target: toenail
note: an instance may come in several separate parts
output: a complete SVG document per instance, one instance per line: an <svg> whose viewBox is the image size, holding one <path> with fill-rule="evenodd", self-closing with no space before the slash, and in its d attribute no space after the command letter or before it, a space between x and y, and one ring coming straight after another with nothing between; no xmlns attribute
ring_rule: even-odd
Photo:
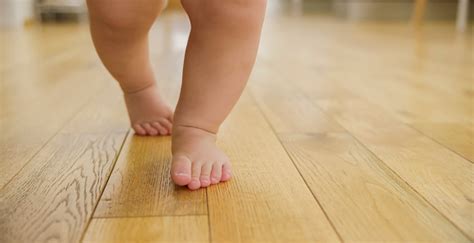
<svg viewBox="0 0 474 243"><path fill-rule="evenodd" d="M212 178L211 181L211 183L215 184L219 182L219 180L215 178Z"/></svg>
<svg viewBox="0 0 474 243"><path fill-rule="evenodd" d="M176 176L189 176L189 174L188 173L178 172L180 173L175 173Z"/></svg>

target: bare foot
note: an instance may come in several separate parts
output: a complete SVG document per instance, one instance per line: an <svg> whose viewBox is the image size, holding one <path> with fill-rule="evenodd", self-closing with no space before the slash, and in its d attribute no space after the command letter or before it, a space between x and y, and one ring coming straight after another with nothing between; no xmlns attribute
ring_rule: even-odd
<svg viewBox="0 0 474 243"><path fill-rule="evenodd" d="M155 84L154 84L139 91L131 93L124 93L125 100L132 127L137 135L149 135L153 136L160 135L170 135L172 131L173 110L169 106L161 97Z"/></svg>
<svg viewBox="0 0 474 243"><path fill-rule="evenodd" d="M201 129L192 127L176 126L173 131L172 146L173 159L172 160L171 177L176 184L182 186L188 186L189 189L194 190L231 179L231 165L228 157L215 145L216 135Z"/></svg>

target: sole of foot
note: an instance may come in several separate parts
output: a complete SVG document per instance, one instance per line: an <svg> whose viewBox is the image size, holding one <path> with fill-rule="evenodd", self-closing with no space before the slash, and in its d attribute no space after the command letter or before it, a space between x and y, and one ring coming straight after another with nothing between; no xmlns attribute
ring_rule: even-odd
<svg viewBox="0 0 474 243"><path fill-rule="evenodd" d="M230 159L216 145L216 135L207 131L198 128L182 126L175 126L173 131L172 144L172 152L173 154L171 172L171 176L174 182L180 186L187 186L189 189L194 190L227 181L232 178Z"/></svg>
<svg viewBox="0 0 474 243"><path fill-rule="evenodd" d="M125 101L131 124L132 127L137 135L146 136L170 135L172 133L173 111L167 103L163 99L160 94L158 89L155 84L152 85L132 93L124 93Z"/></svg>

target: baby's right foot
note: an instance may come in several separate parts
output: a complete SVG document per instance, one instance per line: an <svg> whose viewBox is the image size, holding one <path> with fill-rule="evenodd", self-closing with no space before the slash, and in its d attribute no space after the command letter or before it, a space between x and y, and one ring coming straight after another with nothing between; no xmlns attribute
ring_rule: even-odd
<svg viewBox="0 0 474 243"><path fill-rule="evenodd" d="M131 93L124 92L125 101L130 119L132 127L137 135L149 135L153 136L160 135L170 135L172 130L173 112L167 103L162 99L156 86L156 83L150 86L138 91Z"/></svg>
<svg viewBox="0 0 474 243"><path fill-rule="evenodd" d="M195 127L177 126L174 129L172 141L172 152L173 154L171 172L171 176L173 180L177 185L186 186L192 190L229 180L231 177L231 167L229 158L215 145L216 135L207 131Z"/></svg>

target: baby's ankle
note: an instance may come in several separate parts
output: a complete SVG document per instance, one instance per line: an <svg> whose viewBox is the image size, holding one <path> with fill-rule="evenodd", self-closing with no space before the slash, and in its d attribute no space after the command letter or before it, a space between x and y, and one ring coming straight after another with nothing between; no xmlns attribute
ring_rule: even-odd
<svg viewBox="0 0 474 243"><path fill-rule="evenodd" d="M132 87L125 87L121 86L122 91L125 96L130 96L141 93L145 92L148 90L154 90L157 88L155 82L149 82L151 83L146 83Z"/></svg>
<svg viewBox="0 0 474 243"><path fill-rule="evenodd" d="M201 128L197 126L185 125L175 124L173 127L173 133L174 137L179 137L183 136L188 137L199 137L204 136L213 138L215 140L217 136L214 132Z"/></svg>
<svg viewBox="0 0 474 243"><path fill-rule="evenodd" d="M174 118L174 123L176 126L176 128L192 128L197 129L210 134L217 135L220 125L217 121L210 119L194 110L187 108L186 110L181 107L181 110L178 103L177 111Z"/></svg>
<svg viewBox="0 0 474 243"><path fill-rule="evenodd" d="M217 134L195 126L181 125L175 124L173 125L172 138L172 153L174 150L174 148L176 144L180 144L184 143L193 142L197 141L197 140L210 142L215 143L217 138Z"/></svg>

